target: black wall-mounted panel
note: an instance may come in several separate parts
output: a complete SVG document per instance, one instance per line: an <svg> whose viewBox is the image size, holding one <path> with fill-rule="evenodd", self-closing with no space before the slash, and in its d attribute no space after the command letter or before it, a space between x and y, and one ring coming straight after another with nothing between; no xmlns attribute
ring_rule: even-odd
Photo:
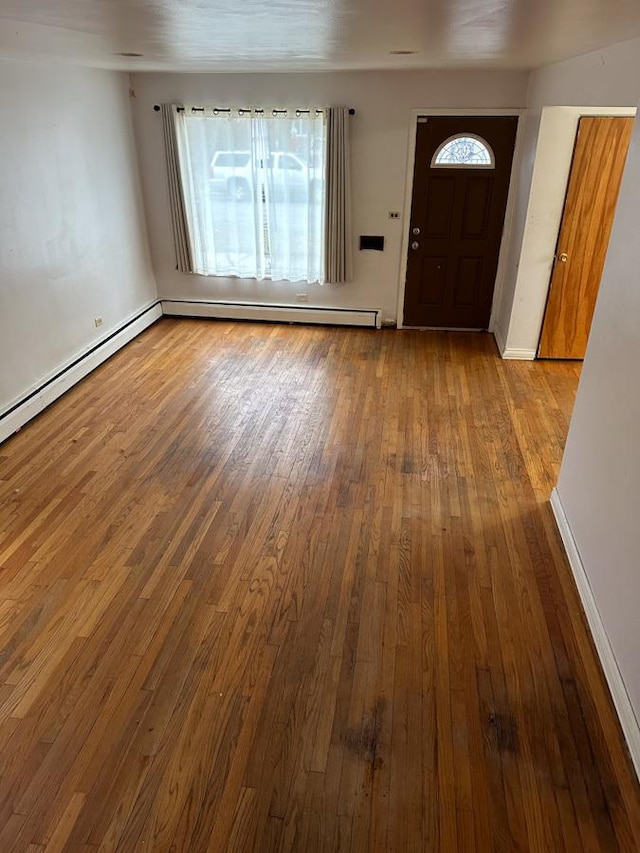
<svg viewBox="0 0 640 853"><path fill-rule="evenodd" d="M360 250L369 250L384 251L384 236L367 236L361 235L359 239L359 246Z"/></svg>

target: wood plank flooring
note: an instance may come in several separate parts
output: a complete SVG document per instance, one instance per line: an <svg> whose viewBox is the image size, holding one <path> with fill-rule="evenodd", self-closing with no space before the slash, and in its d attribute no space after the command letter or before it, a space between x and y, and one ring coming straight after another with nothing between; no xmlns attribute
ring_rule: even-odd
<svg viewBox="0 0 640 853"><path fill-rule="evenodd" d="M634 851L640 838L640 795L548 504L560 461L577 382L575 364L502 362L489 335L382 331L164 320L152 327L0 448L0 851L41 851L429 851L545 851Z"/></svg>

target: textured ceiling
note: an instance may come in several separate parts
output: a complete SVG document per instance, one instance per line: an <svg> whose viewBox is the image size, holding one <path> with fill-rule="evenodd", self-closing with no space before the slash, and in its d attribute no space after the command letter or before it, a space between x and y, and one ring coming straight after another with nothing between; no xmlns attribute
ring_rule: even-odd
<svg viewBox="0 0 640 853"><path fill-rule="evenodd" d="M146 70L212 71L313 70L467 67L532 68L640 35L640 0L386 0L0 0L0 57L53 59L101 67ZM117 56L121 52L142 53L142 59ZM392 55L397 51L416 51L411 55Z"/></svg>

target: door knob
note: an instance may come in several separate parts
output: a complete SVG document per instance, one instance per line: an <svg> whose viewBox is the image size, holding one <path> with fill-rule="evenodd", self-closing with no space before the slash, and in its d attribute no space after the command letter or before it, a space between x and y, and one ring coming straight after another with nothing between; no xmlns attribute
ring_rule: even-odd
<svg viewBox="0 0 640 853"><path fill-rule="evenodd" d="M568 260L568 254L566 253L562 253L558 256L558 260L563 263L566 263Z"/></svg>
<svg viewBox="0 0 640 853"><path fill-rule="evenodd" d="M412 250L417 250L419 247L419 242L417 241L413 241L411 245Z"/></svg>
<svg viewBox="0 0 640 853"><path fill-rule="evenodd" d="M413 235L418 236L420 233L420 228L418 227L414 227L412 230Z"/></svg>

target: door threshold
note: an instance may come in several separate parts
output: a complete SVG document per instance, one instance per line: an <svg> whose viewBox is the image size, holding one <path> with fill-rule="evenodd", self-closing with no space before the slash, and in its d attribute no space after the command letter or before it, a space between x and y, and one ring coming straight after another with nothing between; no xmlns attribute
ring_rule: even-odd
<svg viewBox="0 0 640 853"><path fill-rule="evenodd" d="M485 332L489 330L482 328L454 327L441 327L419 326L409 326L403 324L402 329L418 331L454 332Z"/></svg>

